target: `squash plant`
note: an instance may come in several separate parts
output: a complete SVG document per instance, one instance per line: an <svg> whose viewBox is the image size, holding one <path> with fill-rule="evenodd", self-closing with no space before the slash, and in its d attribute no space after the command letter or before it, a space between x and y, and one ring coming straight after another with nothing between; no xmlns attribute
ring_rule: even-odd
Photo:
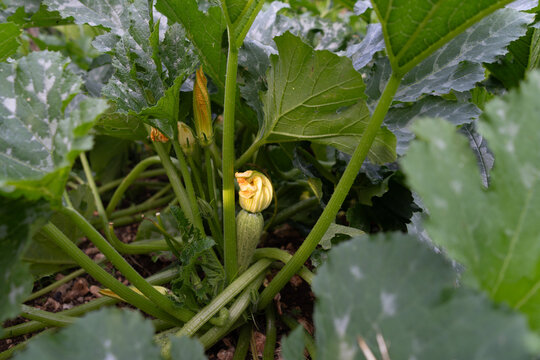
<svg viewBox="0 0 540 360"><path fill-rule="evenodd" d="M277 345L276 320L296 328L279 342L283 359L402 359L530 359L540 354L538 195L540 175L540 103L538 0L478 0L393 0L323 2L242 0L73 0L6 0L1 4L0 85L0 270L0 321L21 316L31 321L3 327L0 336L7 339L48 329L0 353L0 358L25 359L205 359L204 351L228 335L235 339L235 359L245 359L257 318L266 317L264 359L273 359ZM24 304L86 272L101 285L104 297L55 313ZM311 286L316 297L314 338L289 314L277 314L274 299L296 273ZM256 247L264 233L288 220L307 230L305 239L293 255L276 247ZM132 266L129 255L160 254L174 257L173 266L145 278ZM115 228L139 222L136 240L127 244L118 239ZM105 263L92 260L79 246L83 236L104 255ZM129 286L112 276L103 265L108 263L129 282ZM122 301L139 310L120 310L110 306ZM61 280L50 282L50 275L74 269ZM141 184L143 177L160 180ZM134 197L131 190L144 188ZM264 281L271 268L274 276Z"/></svg>

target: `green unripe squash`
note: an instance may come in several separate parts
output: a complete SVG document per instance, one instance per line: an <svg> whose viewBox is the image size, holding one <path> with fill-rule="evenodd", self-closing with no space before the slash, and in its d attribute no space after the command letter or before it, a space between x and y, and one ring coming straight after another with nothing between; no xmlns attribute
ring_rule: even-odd
<svg viewBox="0 0 540 360"><path fill-rule="evenodd" d="M253 213L243 210L242 210L236 215L237 231L237 258L239 270L239 274L243 273L249 266L254 252L260 240L264 226L264 220L261 213Z"/></svg>

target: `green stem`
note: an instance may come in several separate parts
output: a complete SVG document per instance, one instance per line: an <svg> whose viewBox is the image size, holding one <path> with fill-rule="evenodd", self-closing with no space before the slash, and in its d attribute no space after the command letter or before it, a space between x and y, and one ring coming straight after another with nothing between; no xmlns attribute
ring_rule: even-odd
<svg viewBox="0 0 540 360"><path fill-rule="evenodd" d="M188 196L179 176L163 143L155 142L153 144L157 153L160 158L163 165L166 171L174 192L178 200L180 206L182 210L191 223L195 225L194 217L189 200Z"/></svg>
<svg viewBox="0 0 540 360"><path fill-rule="evenodd" d="M309 257L320 241L330 225L334 220L354 181L359 171L379 130L401 81L399 77L392 75L383 93L360 141L347 167L335 189L326 207L313 228L298 250L289 262L284 267L273 279L261 295L259 304L259 308L262 309L269 305L274 297L300 268Z"/></svg>
<svg viewBox="0 0 540 360"><path fill-rule="evenodd" d="M256 249L254 254L253 259L256 260L263 258L277 260L285 264L289 262L293 256L287 252L287 251L275 248L260 248ZM303 279L311 286L315 274L306 267L302 266L300 270L298 271L298 275Z"/></svg>
<svg viewBox="0 0 540 360"><path fill-rule="evenodd" d="M150 178L159 176L166 175L165 169L160 168L160 169L151 170L140 173L138 177L136 178L139 179ZM103 185L98 188L99 193L102 194L115 188L123 182L125 178L120 178L107 183Z"/></svg>
<svg viewBox="0 0 540 360"><path fill-rule="evenodd" d="M240 331L233 358L233 360L245 360L246 358L249 347L252 331L252 326L249 322L248 324L243 325Z"/></svg>
<svg viewBox="0 0 540 360"><path fill-rule="evenodd" d="M76 319L76 318L56 313L52 313L28 306L22 304L22 311L21 316L30 320L34 320L42 323L47 326L64 327L69 325L73 323Z"/></svg>
<svg viewBox="0 0 540 360"><path fill-rule="evenodd" d="M206 199L206 195L204 191L204 186L203 188L200 172L198 166L196 166L191 156L189 156L188 158L187 156L188 163L190 168L193 173L195 181L196 187L197 185L197 190L199 194L199 197Z"/></svg>
<svg viewBox="0 0 540 360"><path fill-rule="evenodd" d="M209 148L211 152L212 158L216 167L216 168L221 169L222 167L222 162L221 155L219 152L219 148L214 144L216 143L212 143L209 147Z"/></svg>
<svg viewBox="0 0 540 360"><path fill-rule="evenodd" d="M160 207L170 202L174 197L174 195L172 195L159 198L153 197L148 199L144 202L140 204L132 206L128 208L116 211L111 215L110 219L113 220L127 216L134 215L132 214L142 213L146 211ZM167 192L170 188L170 184L163 188ZM161 194L156 193L157 196ZM163 194L162 192L159 193Z"/></svg>
<svg viewBox="0 0 540 360"><path fill-rule="evenodd" d="M80 158L87 180L88 185L90 188L92 193L98 214L101 220L103 230L107 239L111 242L111 235L109 231L108 224L108 220L107 213L105 210L95 183L90 166L89 166L87 158L84 152L80 154Z"/></svg>
<svg viewBox="0 0 540 360"><path fill-rule="evenodd" d="M274 306L268 306L265 311L266 319L266 327L265 336L266 334L265 344L263 352L263 360L274 360L276 340L277 340L276 315L275 308Z"/></svg>
<svg viewBox="0 0 540 360"><path fill-rule="evenodd" d="M68 216L88 238L107 258L113 265L118 270L125 276L127 280L149 299L169 314L173 316L180 321L185 322L189 320L194 314L189 310L177 307L169 298L159 292L142 277L115 249L115 248L106 241L97 230L90 225L83 216L73 209L66 208L61 211ZM111 288L119 296L129 302L130 301Z"/></svg>
<svg viewBox="0 0 540 360"><path fill-rule="evenodd" d="M238 322L241 316L252 302L252 293L258 289L264 279L264 274L261 274L256 280L252 282L232 304L229 310L229 320L227 324L220 327L216 326L210 329L199 338L205 349L209 348L225 336L228 332L232 330Z"/></svg>
<svg viewBox="0 0 540 360"><path fill-rule="evenodd" d="M215 180L215 176L214 167L211 158L210 150L207 148L204 149L205 155L205 163L206 173L208 192L209 195L208 200L213 209L217 209L218 205L215 188L216 187Z"/></svg>
<svg viewBox="0 0 540 360"><path fill-rule="evenodd" d="M122 197L127 189L140 175L145 169L152 165L159 164L161 163L160 159L156 155L151 157L147 158L138 163L122 181L116 190L113 194L106 209L106 213L109 217L122 198Z"/></svg>
<svg viewBox="0 0 540 360"><path fill-rule="evenodd" d="M78 316L102 307L112 305L120 301L113 298L104 297L92 300L90 302L56 313L67 316ZM38 331L46 327L44 324L36 321L31 321L3 329L5 331L0 335L0 339L18 336ZM176 277L178 273L178 269L169 269L153 275L146 279L151 285L161 285L169 282Z"/></svg>
<svg viewBox="0 0 540 360"><path fill-rule="evenodd" d="M184 182L187 192L189 201L193 215L194 219L194 225L200 230L201 234L205 235L205 231L202 220L199 208L198 203L190 173L183 153L177 141L173 141L173 146L178 160L180 165L180 169Z"/></svg>
<svg viewBox="0 0 540 360"><path fill-rule="evenodd" d="M223 307L229 302L268 268L272 261L265 259L261 259L242 274L226 288L205 307L201 310L189 321L188 321L176 335L179 336L192 336Z"/></svg>
<svg viewBox="0 0 540 360"><path fill-rule="evenodd" d="M228 32L229 36L229 49L227 63L224 104L223 146L222 154L223 158L222 168L223 184L223 218L224 240L224 247L225 269L228 282L231 282L237 274L238 268L237 259L236 238L235 202L234 169L235 156L234 145L235 106L237 69L238 61L238 50L235 45L235 41L232 37L232 30L229 26Z"/></svg>
<svg viewBox="0 0 540 360"><path fill-rule="evenodd" d="M94 278L106 287L110 289L130 304L155 317L174 322L174 318L162 310L158 308L150 301L144 297L136 293L109 274L92 260L56 227L51 223L47 223L40 231L56 245L65 252Z"/></svg>

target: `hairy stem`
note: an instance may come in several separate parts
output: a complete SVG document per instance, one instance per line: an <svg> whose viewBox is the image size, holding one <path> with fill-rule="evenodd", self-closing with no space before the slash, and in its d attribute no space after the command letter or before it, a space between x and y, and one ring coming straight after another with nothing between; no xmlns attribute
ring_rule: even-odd
<svg viewBox="0 0 540 360"><path fill-rule="evenodd" d="M326 207L313 228L296 253L280 272L276 275L261 295L258 308L262 309L269 305L273 298L302 266L312 253L335 218L353 183L363 163L380 128L382 123L400 83L401 79L393 74L388 82L366 129L347 167L335 189Z"/></svg>
<svg viewBox="0 0 540 360"><path fill-rule="evenodd" d="M263 360L274 360L275 347L276 343L277 336L276 319L276 312L274 306L268 306L265 311L266 319L266 329L265 333L266 337L265 342L263 353Z"/></svg>
<svg viewBox="0 0 540 360"><path fill-rule="evenodd" d="M175 319L167 313L157 307L148 299L138 294L123 284L108 273L93 261L56 227L51 223L47 223L40 231L56 245L65 252L94 278L102 284L110 289L130 304L155 317L175 323Z"/></svg>
<svg viewBox="0 0 540 360"><path fill-rule="evenodd" d="M227 63L224 104L223 146L222 154L223 158L222 166L223 184L223 218L225 271L229 283L236 277L238 271L236 241L235 199L234 174L234 164L235 160L234 141L235 113L236 82L238 59L238 50L235 45L235 39L232 38L232 29L229 27L228 31L229 35L229 49Z"/></svg>
<svg viewBox="0 0 540 360"><path fill-rule="evenodd" d="M165 169L161 168L160 169L150 170L142 172L138 175L137 180L140 179L150 178L159 176L166 175ZM121 178L109 182L100 186L98 189L99 193L102 194L115 188L123 182L125 178ZM135 181L131 183L138 183Z"/></svg>
<svg viewBox="0 0 540 360"><path fill-rule="evenodd" d="M30 306L22 305L22 311L21 316L30 320L34 320L42 323L46 325L46 326L63 327L67 326L73 323L76 319L76 318L61 314L44 311Z"/></svg>
<svg viewBox="0 0 540 360"><path fill-rule="evenodd" d="M253 257L253 260L257 260L263 258L277 260L285 264L289 262L293 256L287 252L287 251L275 248L260 248L255 250ZM302 266L297 274L303 279L311 286L315 274L306 267Z"/></svg>

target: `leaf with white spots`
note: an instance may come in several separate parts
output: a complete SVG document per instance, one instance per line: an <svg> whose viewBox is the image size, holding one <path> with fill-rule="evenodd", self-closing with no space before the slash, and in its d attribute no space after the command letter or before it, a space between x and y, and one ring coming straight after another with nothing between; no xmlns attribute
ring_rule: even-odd
<svg viewBox="0 0 540 360"><path fill-rule="evenodd" d="M78 155L92 147L92 137L87 135L92 127L97 116L106 109L106 101L88 98L76 103L72 99L80 91L81 79L66 68L67 61L59 53L47 52L35 52L13 63L0 63L0 193L10 196L24 196L30 199L45 198L51 201L59 201L62 194L72 165Z"/></svg>
<svg viewBox="0 0 540 360"><path fill-rule="evenodd" d="M530 354L526 346L528 331L525 318L507 309L497 308L483 296L464 288L455 289L456 275L450 263L413 237L397 233L387 234L369 239L365 237L352 239L333 248L326 263L320 268L314 280L313 287L317 300L314 312L316 330L317 358L324 360L365 360L363 348L367 348L378 358L427 360L438 359L442 360L461 359L479 360L530 359ZM381 355L386 344L387 358Z"/></svg>
<svg viewBox="0 0 540 360"><path fill-rule="evenodd" d="M0 197L0 323L10 318L17 316L20 311L20 304L31 292L33 284L33 279L26 264L21 263L21 259L34 232L38 230L40 226L44 224L50 215L48 205L45 201L31 202L20 199L11 199ZM0 336L2 331L0 327Z"/></svg>
<svg viewBox="0 0 540 360"><path fill-rule="evenodd" d="M529 79L521 84L520 88L488 103L484 115L479 123L478 132L485 138L495 159L493 168L490 173L489 188L485 188L485 180L480 174L476 159L466 138L455 131L455 127L441 120L424 120L415 124L414 129L419 141L414 141L403 161L403 166L412 187L420 195L430 214L430 218L425 224L426 229L435 244L444 248L448 255L465 266L465 280L488 292L495 301L506 303L526 314L532 327L540 330L540 310L537 305L540 301L540 272L537 267L540 262L540 155L537 148L540 141L540 103L537 98L540 91L540 71L529 73Z"/></svg>
<svg viewBox="0 0 540 360"><path fill-rule="evenodd" d="M281 340L281 353L283 360L300 360L305 359L304 354L304 328L301 326L297 326L289 335Z"/></svg>
<svg viewBox="0 0 540 360"><path fill-rule="evenodd" d="M463 92L474 88L475 84L485 79L486 75L482 63L494 63L499 56L508 53L508 44L526 34L528 25L534 20L534 15L511 9L500 9L469 28L439 49L405 74L395 96L395 100L406 102L414 101L423 94L438 95L447 94L453 90ZM373 78L375 82L367 94L372 98L377 99L390 76L391 69L386 58L378 61Z"/></svg>
<svg viewBox="0 0 540 360"><path fill-rule="evenodd" d="M274 38L280 55L271 55L271 66L268 72L268 90L263 99L265 116L263 125L259 130L258 142L264 143L294 141L309 141L332 146L349 154L353 153L369 121L370 114L364 99L364 84L361 75L353 69L350 59L338 56L326 50L318 51L306 44L299 38L287 32L283 35ZM395 137L387 130L381 127L367 157L374 163L392 162L395 157Z"/></svg>
<svg viewBox="0 0 540 360"><path fill-rule="evenodd" d="M480 115L481 111L474 104L462 101L455 101L433 96L426 96L416 102L411 104L401 103L391 108L385 117L384 124L389 130L393 132L397 140L397 146L396 150L399 156L405 154L410 142L415 137L409 127L414 120L423 117L433 117L442 118L457 126L472 122Z"/></svg>
<svg viewBox="0 0 540 360"><path fill-rule="evenodd" d="M154 330L150 320L144 319L140 313L132 311L112 308L105 308L87 315L75 321L73 325L56 333L51 333L41 336L30 342L27 348L15 357L16 360L36 359L47 360L69 359L74 360L161 360L160 351L153 341Z"/></svg>

